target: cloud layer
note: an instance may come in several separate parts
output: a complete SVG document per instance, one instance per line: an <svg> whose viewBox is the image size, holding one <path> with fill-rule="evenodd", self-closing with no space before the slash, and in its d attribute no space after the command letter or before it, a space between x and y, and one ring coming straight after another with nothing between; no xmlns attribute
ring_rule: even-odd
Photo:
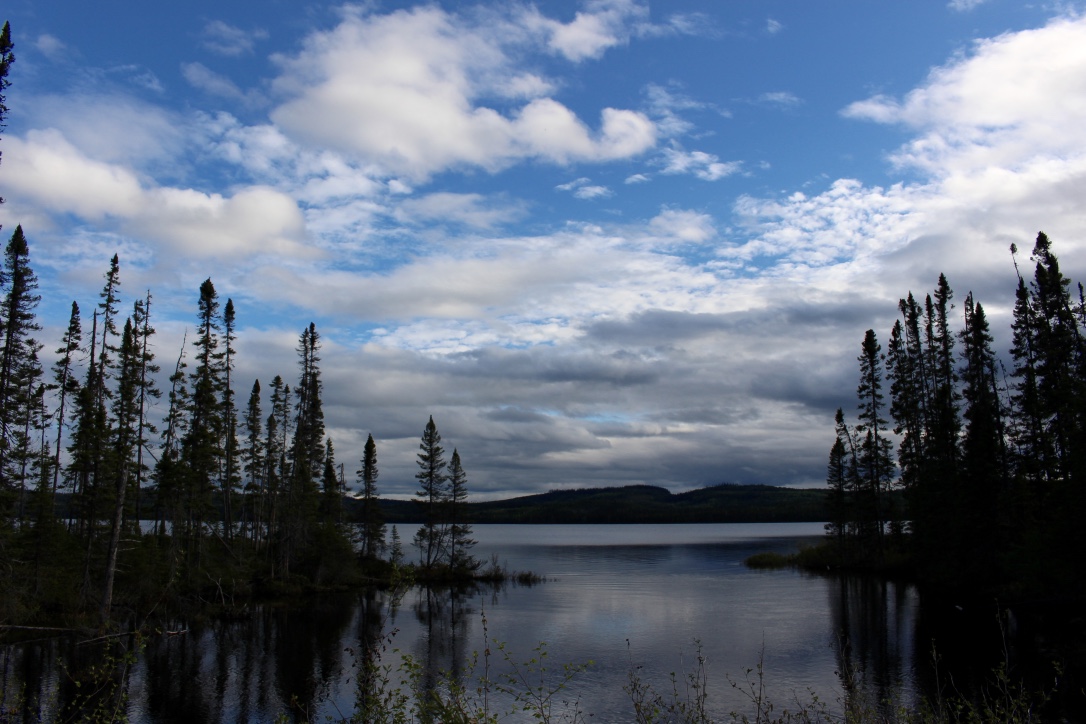
<svg viewBox="0 0 1086 724"><path fill-rule="evenodd" d="M240 312L239 379L293 377L296 336L311 319L321 328L328 428L349 471L369 431L377 438L385 492L410 495L417 439L429 414L464 459L473 491L489 497L552 487L650 482L678 489L726 481L817 485L823 475L834 408L851 407L859 342L868 326L885 335L900 295L928 290L944 271L961 298L972 289L1004 338L1013 284L1008 244L1027 248L1039 228L1053 236L1065 270L1079 279L1086 268L1086 136L1086 20L1075 14L973 43L897 96L859 90L833 120L845 130L891 128L905 137L880 159L880 178L830 177L804 188L772 189L756 182L760 160L714 138L742 131L720 97L701 97L687 84L650 77L620 102L573 88L610 54L705 28L676 17L654 21L646 5L614 0L587 3L562 19L529 5L452 11L433 4L381 12L348 7L288 48L258 26L209 21L200 41L208 55L178 61L178 82L198 89L191 106L169 106L148 91L114 86L97 96L52 90L11 97L26 106L3 138L4 225L25 224L46 295L93 304L106 259L120 249L125 288L161 295L160 359L172 358L194 311L195 285L210 274ZM808 114L812 99L769 82L734 114L769 105L775 117ZM266 54L270 75L257 83L238 81L219 64ZM794 24L762 17L755 27L773 43L788 37ZM42 34L39 53L63 66L67 42Z"/></svg>

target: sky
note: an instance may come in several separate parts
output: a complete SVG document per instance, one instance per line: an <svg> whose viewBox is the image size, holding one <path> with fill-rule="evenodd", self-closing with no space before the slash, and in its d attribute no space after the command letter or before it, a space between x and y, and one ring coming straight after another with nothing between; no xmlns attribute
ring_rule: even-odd
<svg viewBox="0 0 1086 724"><path fill-rule="evenodd" d="M236 382L243 404L254 381L296 380L298 336L311 321L320 333L326 427L351 484L368 434L375 437L382 495L411 496L419 437L432 414L448 454L458 449L475 500L565 488L650 483L678 491L726 482L822 486L837 406L854 418L860 342L870 327L885 345L901 296L927 293L945 272L960 310L968 291L985 306L999 349L1006 350L1015 277L1009 244L1028 252L1040 229L1051 237L1066 274L1086 279L1086 17L1083 3L1000 0L766 2L597 0L578 2L184 2L7 0L16 54L0 146L0 223L5 237L22 224L43 298L38 310L47 352L58 346L74 299L88 324L113 253L120 255L122 309L150 290L157 360L170 372L195 322L199 284L210 277L222 301L233 299L239 331Z"/></svg>

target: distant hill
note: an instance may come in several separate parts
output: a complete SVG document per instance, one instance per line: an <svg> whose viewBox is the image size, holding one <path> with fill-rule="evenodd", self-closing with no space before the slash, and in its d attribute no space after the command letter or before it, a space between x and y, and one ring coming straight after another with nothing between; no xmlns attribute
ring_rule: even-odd
<svg viewBox="0 0 1086 724"><path fill-rule="evenodd" d="M560 490L502 500L466 504L467 518L472 523L692 523L715 522L797 522L826 520L826 491L819 489L795 489L761 485L729 485L725 484L676 494L658 486L634 485L621 487ZM381 500L381 506L389 523L419 522L419 505L410 501ZM350 506L357 505L358 501L349 501Z"/></svg>
<svg viewBox="0 0 1086 724"><path fill-rule="evenodd" d="M666 523L739 522L801 522L826 520L826 490L785 488L765 485L739 485L723 484L676 494L658 486L636 485L617 487L561 490L500 500L465 504L468 521L474 523ZM381 499L380 504L388 523L412 523L421 521L419 505L412 501ZM57 497L57 514L62 520L70 515L71 494L60 492ZM148 518L154 508L154 491L143 491L143 511ZM345 498L344 503L348 518L361 509L361 500Z"/></svg>

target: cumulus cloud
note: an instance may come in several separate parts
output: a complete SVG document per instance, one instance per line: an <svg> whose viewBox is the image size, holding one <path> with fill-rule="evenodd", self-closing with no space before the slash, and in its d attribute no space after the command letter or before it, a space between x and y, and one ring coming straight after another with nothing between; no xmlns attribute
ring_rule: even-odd
<svg viewBox="0 0 1086 724"><path fill-rule="evenodd" d="M14 137L5 139L7 145L4 161L12 180L10 186L21 198L53 213L68 214L159 243L168 255L207 258L226 258L259 253L309 255L304 246L304 225L300 211L292 198L269 188L255 187L240 190L230 197L180 188L145 186L134 172L120 165L93 159L81 152L57 130L29 131L25 140Z"/></svg>
<svg viewBox="0 0 1086 724"><path fill-rule="evenodd" d="M524 21L526 25L545 35L547 45L552 52L563 56L570 61L577 62L599 57L609 48L629 42L631 24L647 22L649 8L632 0L591 0L584 11L578 11L572 21L564 23L546 17L533 7L525 11Z"/></svg>
<svg viewBox="0 0 1086 724"><path fill-rule="evenodd" d="M925 84L906 95L903 101L879 95L852 104L843 110L845 117L899 124L915 129L920 135L893 155L896 162L942 176L961 173L981 173L992 167L1013 168L1029 160L1083 153L1079 132L1086 114L1086 18L1062 18L1037 29L1011 33L978 42L969 56L933 70Z"/></svg>
<svg viewBox="0 0 1086 724"><path fill-rule="evenodd" d="M480 103L480 96L504 84L541 93L546 85L511 69L500 44L479 29L464 25L464 20L431 6L379 16L350 14L334 30L310 34L298 55L279 59L282 72L274 86L287 99L272 112L273 120L292 135L379 163L389 172L422 179L438 171L457 166L477 166L491 171L503 168L520 159L533 158L560 164L576 161L603 161L635 156L654 146L657 128L642 112L610 108L602 108L598 130L592 130L567 107L549 97L537 97L508 115Z"/></svg>

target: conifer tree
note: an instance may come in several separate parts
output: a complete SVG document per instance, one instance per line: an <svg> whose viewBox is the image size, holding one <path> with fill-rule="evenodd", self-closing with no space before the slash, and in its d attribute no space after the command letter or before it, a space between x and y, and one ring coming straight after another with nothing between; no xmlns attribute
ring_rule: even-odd
<svg viewBox="0 0 1086 724"><path fill-rule="evenodd" d="M250 525L250 537L255 543L258 539L258 521L264 523L263 512L265 501L265 450L263 437L263 414L261 408L261 389L259 380L255 380L247 404L243 421L243 429L245 436L245 444L241 451L241 461L245 474L244 498L246 502L244 514Z"/></svg>
<svg viewBox="0 0 1086 724"><path fill-rule="evenodd" d="M378 557L384 544L385 528L378 501L379 497L376 483L378 475L376 445L371 433L367 439L360 468L357 472L358 480L361 486L360 494L362 502L360 528L361 526L361 555L363 559L373 559Z"/></svg>
<svg viewBox="0 0 1086 724"><path fill-rule="evenodd" d="M890 441L887 435L887 420L882 416L885 404L882 388L882 367L881 348L872 329L865 333L861 355L857 358L860 363L860 383L857 389L859 408L857 430L861 436L857 458L859 473L858 479L860 487L857 497L857 506L862 538L874 546L877 557L883 555L886 514L886 497L894 472Z"/></svg>
<svg viewBox="0 0 1086 724"><path fill-rule="evenodd" d="M0 131L4 130L6 117L8 111L4 91L10 86L10 82L7 78L11 65L15 60L9 22L5 22L0 31ZM0 198L0 205L4 202L4 198ZM2 159L2 152L0 152L0 159Z"/></svg>
<svg viewBox="0 0 1086 724"><path fill-rule="evenodd" d="M57 360L53 367L53 377L58 396L56 416L57 426L50 507L55 510L55 503L60 474L63 434L69 412L67 404L79 394L80 386L76 372L74 355L81 350L82 332L79 305L73 300L69 322L61 346L56 350Z"/></svg>
<svg viewBox="0 0 1086 724"><path fill-rule="evenodd" d="M212 511L211 496L216 486L222 488L219 471L222 455L222 442L224 426L221 400L222 380L222 355L219 351L220 318L218 296L210 277L201 284L198 308L195 366L189 378L191 389L188 414L188 428L182 442L181 455L184 466L186 521L186 534L200 538L205 520Z"/></svg>
<svg viewBox="0 0 1086 724"><path fill-rule="evenodd" d="M322 478L321 513L321 521L326 527L338 528L342 521L342 501L341 484L336 472L336 467L332 440L329 436L326 441Z"/></svg>
<svg viewBox="0 0 1086 724"><path fill-rule="evenodd" d="M120 537L123 524L126 496L133 464L133 458L138 445L140 386L141 348L133 328L132 319L128 318L124 325L118 354L117 375L117 387L114 399L112 419L111 472L115 478L114 497L114 509L106 557L105 582L99 611L100 619L105 624L110 616Z"/></svg>
<svg viewBox="0 0 1086 724"><path fill-rule="evenodd" d="M38 284L36 276L29 264L29 248L21 226L17 226L5 249L3 265L3 275L7 282L7 289L0 312L0 400L0 490L9 489L18 475L13 473L10 464L14 438L19 432L18 421L23 420L29 399L25 393L28 375L33 376L34 372L29 365L32 351L36 352L37 344L30 335L40 329L35 317L35 309L41 297L36 294Z"/></svg>
<svg viewBox="0 0 1086 724"><path fill-rule="evenodd" d="M419 547L424 567L428 569L441 562L445 531L441 521L441 509L447 494L446 490L447 478L445 471L444 449L440 446L441 438L431 415L421 438L417 460L418 471L415 476L419 483L416 500L422 509L423 521L415 536L415 545Z"/></svg>
<svg viewBox="0 0 1086 724"><path fill-rule="evenodd" d="M228 299L224 307L222 320L224 348L223 355L223 399L222 406L224 423L223 460L224 464L223 485L223 509L225 538L229 541L232 536L234 518L232 505L234 493L240 485L240 478L237 462L238 441L237 436L237 413L231 375L235 363L236 319L232 299Z"/></svg>
<svg viewBox="0 0 1086 724"><path fill-rule="evenodd" d="M144 451L149 442L147 435L158 433L157 427L147 420L148 407L152 401L161 397L161 392L157 386L154 376L160 371L160 366L154 363L155 356L150 349L150 339L156 332L150 324L151 294L148 290L144 299L135 301L132 318L134 342L136 346L136 373L138 390L136 403L137 411L136 436L135 442L136 448L132 486L135 499L135 518L137 522L142 518L141 494L148 467L144 459Z"/></svg>
<svg viewBox="0 0 1086 724"><path fill-rule="evenodd" d="M322 477L325 448L324 441L324 421L321 397L322 389L319 365L320 338L313 323L301 335L298 348L301 371L295 392L296 400L293 437L290 448L289 473L286 478L287 492L284 513L284 534L281 545L280 560L284 575L289 575L290 565L300 557L310 542L312 529L318 510L318 492Z"/></svg>
<svg viewBox="0 0 1086 724"><path fill-rule="evenodd" d="M970 293L964 302L964 326L960 335L962 346L962 395L965 405L963 415L965 423L962 445L961 483L956 523L961 527L963 547L959 580L974 587L993 585L998 577L998 551L1006 548L1007 522L1003 513L1009 504L1008 469L1002 407L996 373L996 356L992 349L992 339L983 307Z"/></svg>
<svg viewBox="0 0 1086 724"><path fill-rule="evenodd" d="M849 556L854 532L853 499L856 489L857 462L853 436L845 422L843 410L838 407L835 417L835 439L831 449L827 466L827 485L829 489L828 502L829 521L826 525L827 532L836 542L839 554L847 558Z"/></svg>
<svg viewBox="0 0 1086 724"><path fill-rule="evenodd" d="M449 566L461 570L472 570L479 565L469 551L477 542L471 538L472 527L465 519L465 506L467 499L467 477L462 465L458 452L455 447L448 466L447 516L449 544Z"/></svg>

